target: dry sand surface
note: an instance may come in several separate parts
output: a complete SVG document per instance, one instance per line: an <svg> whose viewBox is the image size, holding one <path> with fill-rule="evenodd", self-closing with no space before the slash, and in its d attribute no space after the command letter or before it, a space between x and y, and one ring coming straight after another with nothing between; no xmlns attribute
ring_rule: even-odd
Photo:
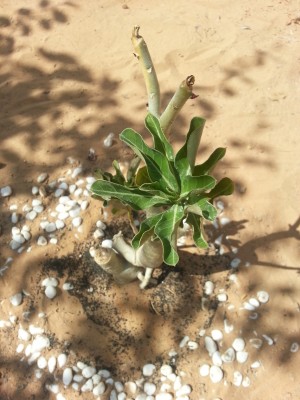
<svg viewBox="0 0 300 400"><path fill-rule="evenodd" d="M156 395L162 386L160 367L167 363L192 392L181 399L224 400L296 400L300 398L300 351L291 352L300 344L300 252L299 187L300 15L299 0L138 1L94 0L1 0L0 5L0 187L11 186L13 195L0 198L0 269L0 400L97 399L90 391L81 393L62 383L63 369L74 366L79 361L111 372L112 378L123 383L141 379L143 364L153 363L157 369L146 381L156 383ZM197 160L202 161L217 147L227 147L227 154L216 172L219 178L229 176L235 181L236 190L233 196L224 199L225 209L218 219L219 225L208 227L212 242L223 234L221 252L217 244L207 254L192 247L182 247L179 267L155 288L141 292L136 282L119 289L106 274L98 270L88 254L88 246L97 242L92 235L100 218L108 225L104 236L109 239L122 225L126 230L126 222L105 217L99 201L79 193L70 195L76 201L90 200L88 208L80 212L84 222L79 229L66 222L66 227L56 232L57 244L49 243L50 237L39 225L43 219L52 220L58 200L53 193L45 197L31 194L32 186L45 187L54 180L63 179L84 189L95 168L109 169L113 160L118 158L125 166L131 153L118 139L118 134L127 126L144 133L143 122L146 112L146 98L143 78L137 61L134 57L130 36L134 24L139 24L150 49L161 86L162 99L164 106L180 82L191 73L196 77L195 92L200 96L185 105L172 134L175 147L182 145L191 117L198 115L208 119ZM200 377L199 366L212 363L199 332L202 328L209 337L214 329L222 330L223 338L218 345L222 355L237 336L245 339L248 358L244 363L235 362L221 365L224 375L220 383L212 383L209 377ZM31 359L28 346L38 334L24 342L19 338L21 325L27 332L30 325L41 328L49 342L41 354L47 361L62 352L68 356L65 366L50 373L47 368L37 370L37 360ZM140 387L134 395L111 381L105 383L106 392L98 397L102 399L118 399L143 398ZM26 223L30 227L31 239L24 243L23 253L10 249L12 226L21 227ZM268 292L270 300L253 311L241 309L245 302L262 290ZM59 283L57 296L52 300L46 297L40 282L47 277L56 277ZM34 198L42 200L44 210L31 222L24 218ZM212 296L203 296L204 282L211 279L215 286ZM9 297L22 292L23 300L20 306L12 306ZM105 149L103 142L111 131L115 134L112 146ZM59 384L59 395L46 389L46 384ZM37 246L37 238L43 234L49 242L46 246ZM167 378L165 387L175 398L173 382ZM237 387L234 372L242 372L243 383ZM42 184L36 183L40 173L48 173L48 179ZM192 342L180 348L179 343L187 334ZM262 347L256 350L251 339L262 339ZM19 221L14 224L10 221L15 206ZM224 320L233 326L233 331L225 333ZM71 282L74 288L68 291L63 289L64 282ZM88 159L90 147L96 151L96 159ZM225 302L217 300L220 293L228 295ZM232 269L231 263L237 257L240 264ZM171 349L177 353L176 358L168 356ZM226 225L221 224L221 218L228 218ZM251 365L258 361L259 369Z"/></svg>

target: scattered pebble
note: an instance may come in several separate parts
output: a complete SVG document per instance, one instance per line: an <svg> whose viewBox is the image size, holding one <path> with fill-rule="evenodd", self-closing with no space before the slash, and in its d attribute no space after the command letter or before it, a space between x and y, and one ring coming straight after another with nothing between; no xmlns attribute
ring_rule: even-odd
<svg viewBox="0 0 300 400"><path fill-rule="evenodd" d="M48 177L48 174L46 173L42 173L38 176L37 181L38 183L42 183L45 182Z"/></svg>
<svg viewBox="0 0 300 400"><path fill-rule="evenodd" d="M210 295L213 293L214 289L214 283L211 281L206 281L204 285L204 293L209 296Z"/></svg>
<svg viewBox="0 0 300 400"><path fill-rule="evenodd" d="M239 337L240 338L237 338L233 341L232 346L234 350L239 351L243 351L245 347L245 343L244 339Z"/></svg>
<svg viewBox="0 0 300 400"><path fill-rule="evenodd" d="M299 344L296 342L295 342L291 344L290 351L294 353L298 351L299 349Z"/></svg>
<svg viewBox="0 0 300 400"><path fill-rule="evenodd" d="M73 377L73 373L71 368L69 367L67 368L63 371L63 375L62 380L63 380L63 384L66 386L70 385L70 384L72 381Z"/></svg>
<svg viewBox="0 0 300 400"><path fill-rule="evenodd" d="M111 147L113 143L114 133L109 133L107 137L104 139L103 144L106 147Z"/></svg>
<svg viewBox="0 0 300 400"><path fill-rule="evenodd" d="M221 368L217 366L211 366L210 369L209 374L210 378L213 383L219 383L223 378L223 372Z"/></svg>
<svg viewBox="0 0 300 400"><path fill-rule="evenodd" d="M3 197L7 197L11 195L12 193L12 188L9 186L4 186L6 187L2 187L0 190L1 196Z"/></svg>
<svg viewBox="0 0 300 400"><path fill-rule="evenodd" d="M173 372L173 370L171 366L169 365L162 365L160 369L160 371L162 375L167 377L168 376Z"/></svg>
<svg viewBox="0 0 300 400"><path fill-rule="evenodd" d="M234 269L238 267L240 264L241 260L238 258L234 258L231 262L230 264L231 268L235 268Z"/></svg>
<svg viewBox="0 0 300 400"><path fill-rule="evenodd" d="M233 384L238 387L242 384L243 378L242 373L238 371L234 371L233 376Z"/></svg>
<svg viewBox="0 0 300 400"><path fill-rule="evenodd" d="M43 236L39 236L37 242L37 243L39 246L43 246L47 245L47 239Z"/></svg>
<svg viewBox="0 0 300 400"><path fill-rule="evenodd" d="M14 306L18 306L22 303L23 299L23 294L21 293L16 293L16 294L10 297L10 303Z"/></svg>
<svg viewBox="0 0 300 400"><path fill-rule="evenodd" d="M156 391L156 385L153 383L146 382L144 385L144 392L145 392L147 396L152 396Z"/></svg>
<svg viewBox="0 0 300 400"><path fill-rule="evenodd" d="M56 296L57 292L56 288L53 286L46 286L45 293L46 297L50 299L52 299Z"/></svg>
<svg viewBox="0 0 300 400"><path fill-rule="evenodd" d="M190 340L189 336L184 336L182 340L180 341L179 346L181 348L185 347L189 340Z"/></svg>
<svg viewBox="0 0 300 400"><path fill-rule="evenodd" d="M57 359L58 367L61 368L66 364L67 360L67 355L63 353L62 353L58 355Z"/></svg>
<svg viewBox="0 0 300 400"><path fill-rule="evenodd" d="M208 376L210 372L210 368L209 364L204 364L199 368L199 372L200 376L204 377Z"/></svg>
<svg viewBox="0 0 300 400"><path fill-rule="evenodd" d="M204 337L205 347L211 357L217 350L217 345L213 339L209 336Z"/></svg>
<svg viewBox="0 0 300 400"><path fill-rule="evenodd" d="M154 364L147 364L143 366L143 375L146 376L152 376L156 368Z"/></svg>
<svg viewBox="0 0 300 400"><path fill-rule="evenodd" d="M257 292L257 299L258 299L260 303L264 304L268 302L269 300L269 294L265 291L261 291Z"/></svg>
<svg viewBox="0 0 300 400"><path fill-rule="evenodd" d="M211 336L213 340L218 341L222 340L223 338L223 334L220 330L216 329L213 329L211 332Z"/></svg>
<svg viewBox="0 0 300 400"><path fill-rule="evenodd" d="M274 340L269 336L264 334L263 336L262 334L262 336L270 346L274 344Z"/></svg>

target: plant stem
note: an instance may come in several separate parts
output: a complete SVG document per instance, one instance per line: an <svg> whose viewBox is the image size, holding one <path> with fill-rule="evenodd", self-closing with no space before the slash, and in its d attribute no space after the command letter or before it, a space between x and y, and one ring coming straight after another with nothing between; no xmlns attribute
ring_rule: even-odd
<svg viewBox="0 0 300 400"><path fill-rule="evenodd" d="M156 74L147 45L142 36L139 35L140 26L134 26L132 34L132 42L138 59L142 68L143 73L148 95L148 108L150 113L159 118L160 114L160 92L159 85Z"/></svg>
<svg viewBox="0 0 300 400"><path fill-rule="evenodd" d="M160 118L160 124L162 129L166 136L168 136L170 128L175 119L183 106L189 98L193 97L193 93L192 90L195 79L193 75L186 78L181 84L170 101L165 110L162 114Z"/></svg>

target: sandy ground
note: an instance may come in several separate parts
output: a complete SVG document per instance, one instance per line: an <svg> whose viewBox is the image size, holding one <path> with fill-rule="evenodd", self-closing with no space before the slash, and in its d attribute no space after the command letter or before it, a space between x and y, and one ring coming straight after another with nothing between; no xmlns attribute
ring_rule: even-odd
<svg viewBox="0 0 300 400"><path fill-rule="evenodd" d="M221 400L249 399L296 400L300 398L300 352L290 352L291 344L300 343L299 190L299 120L300 80L299 76L300 18L298 1L233 1L225 0L205 1L118 1L2 0L0 4L0 83L1 87L0 126L0 188L10 184L13 190L12 197L0 199L2 234L0 238L0 267L9 265L0 278L0 321L9 321L9 317L16 316L18 321L0 329L0 399L54 399L55 395L45 390L45 384L54 380L44 371L40 380L35 377L35 363L28 367L25 355L16 353L19 325L27 329L30 324L42 327L51 339L51 347L45 351L46 359L63 351L69 355L69 364L81 360L112 371L114 378L122 381L139 379L144 362L153 362L157 368L168 361L168 352L174 348L179 354L176 367L184 382L192 386L191 399ZM20 227L25 223L23 206L32 202L31 190L41 172L47 172L50 181L65 177L67 182L73 181L67 171L81 164L84 170L75 180L92 175L97 165L107 170L116 157L126 164L131 154L118 140L118 134L129 125L142 133L146 109L146 99L143 79L130 42L132 27L138 23L150 49L160 82L164 106L182 80L192 73L196 78L195 92L200 96L188 102L180 116L172 136L176 148L182 144L191 116L205 116L207 122L198 159L203 159L217 147L227 147L227 153L217 172L219 177L230 176L236 183L236 193L225 201L224 216L230 218L231 223L212 230L212 241L223 233L225 255L221 257L199 254L195 249L183 250L180 267L187 270L186 291L193 287L192 296L179 302L180 311L163 317L149 312L149 301L154 292L140 293L136 282L120 290L106 277L90 271L89 261L83 262L97 219L102 218L100 203L93 199L85 213L81 232L69 227L58 233L58 245L37 246L36 241L41 232L38 221L57 206L57 199L52 195L42 199L46 211L30 224L32 237L21 254L10 249L12 204L17 206ZM219 345L222 352L237 335L245 338L249 359L244 365L224 366L225 377L218 385L199 375L198 367L209 360L203 348L203 339L198 334L201 328L224 330L223 319L228 318L235 328ZM215 295L224 289L229 299L223 304L219 304L211 320L206 311L199 308L204 282L207 278L215 282ZM244 302L261 290L268 291L270 301L258 309L259 319L249 320L249 313L239 309ZM44 297L40 282L47 276L55 276L60 280L58 296L51 300ZM233 370L240 371L251 380L250 387L233 385ZM200 345L197 350L179 349L179 342L185 334ZM66 399L95 398L91 393L79 394L69 388L61 388ZM9 297L21 291L25 293L23 302L18 308L11 305ZM61 290L63 282L73 278L76 294ZM113 146L105 150L103 141L111 131L116 134ZM259 351L251 347L250 338L263 338L263 346ZM234 257L241 259L239 267L233 271L227 268ZM96 150L97 161L87 159L90 147ZM259 359L261 367L255 371L250 365ZM272 338L274 344L268 345L262 334ZM47 319L38 318L39 312L45 312ZM12 263L6 264L7 257L13 257ZM59 382L61 372L55 375Z"/></svg>

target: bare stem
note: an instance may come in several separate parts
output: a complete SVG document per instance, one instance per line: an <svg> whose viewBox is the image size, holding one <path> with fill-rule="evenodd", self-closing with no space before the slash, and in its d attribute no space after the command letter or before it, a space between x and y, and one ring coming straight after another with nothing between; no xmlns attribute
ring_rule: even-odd
<svg viewBox="0 0 300 400"><path fill-rule="evenodd" d="M181 84L170 101L165 110L160 117L160 121L161 127L166 136L168 135L171 126L181 109L188 99L194 97L192 90L195 79L193 75L186 78Z"/></svg>
<svg viewBox="0 0 300 400"><path fill-rule="evenodd" d="M132 41L135 51L136 55L139 60L142 70L147 90L148 98L148 108L150 113L159 118L160 114L160 92L159 85L155 70L147 45L142 36L139 35L140 26L134 26L132 34Z"/></svg>

